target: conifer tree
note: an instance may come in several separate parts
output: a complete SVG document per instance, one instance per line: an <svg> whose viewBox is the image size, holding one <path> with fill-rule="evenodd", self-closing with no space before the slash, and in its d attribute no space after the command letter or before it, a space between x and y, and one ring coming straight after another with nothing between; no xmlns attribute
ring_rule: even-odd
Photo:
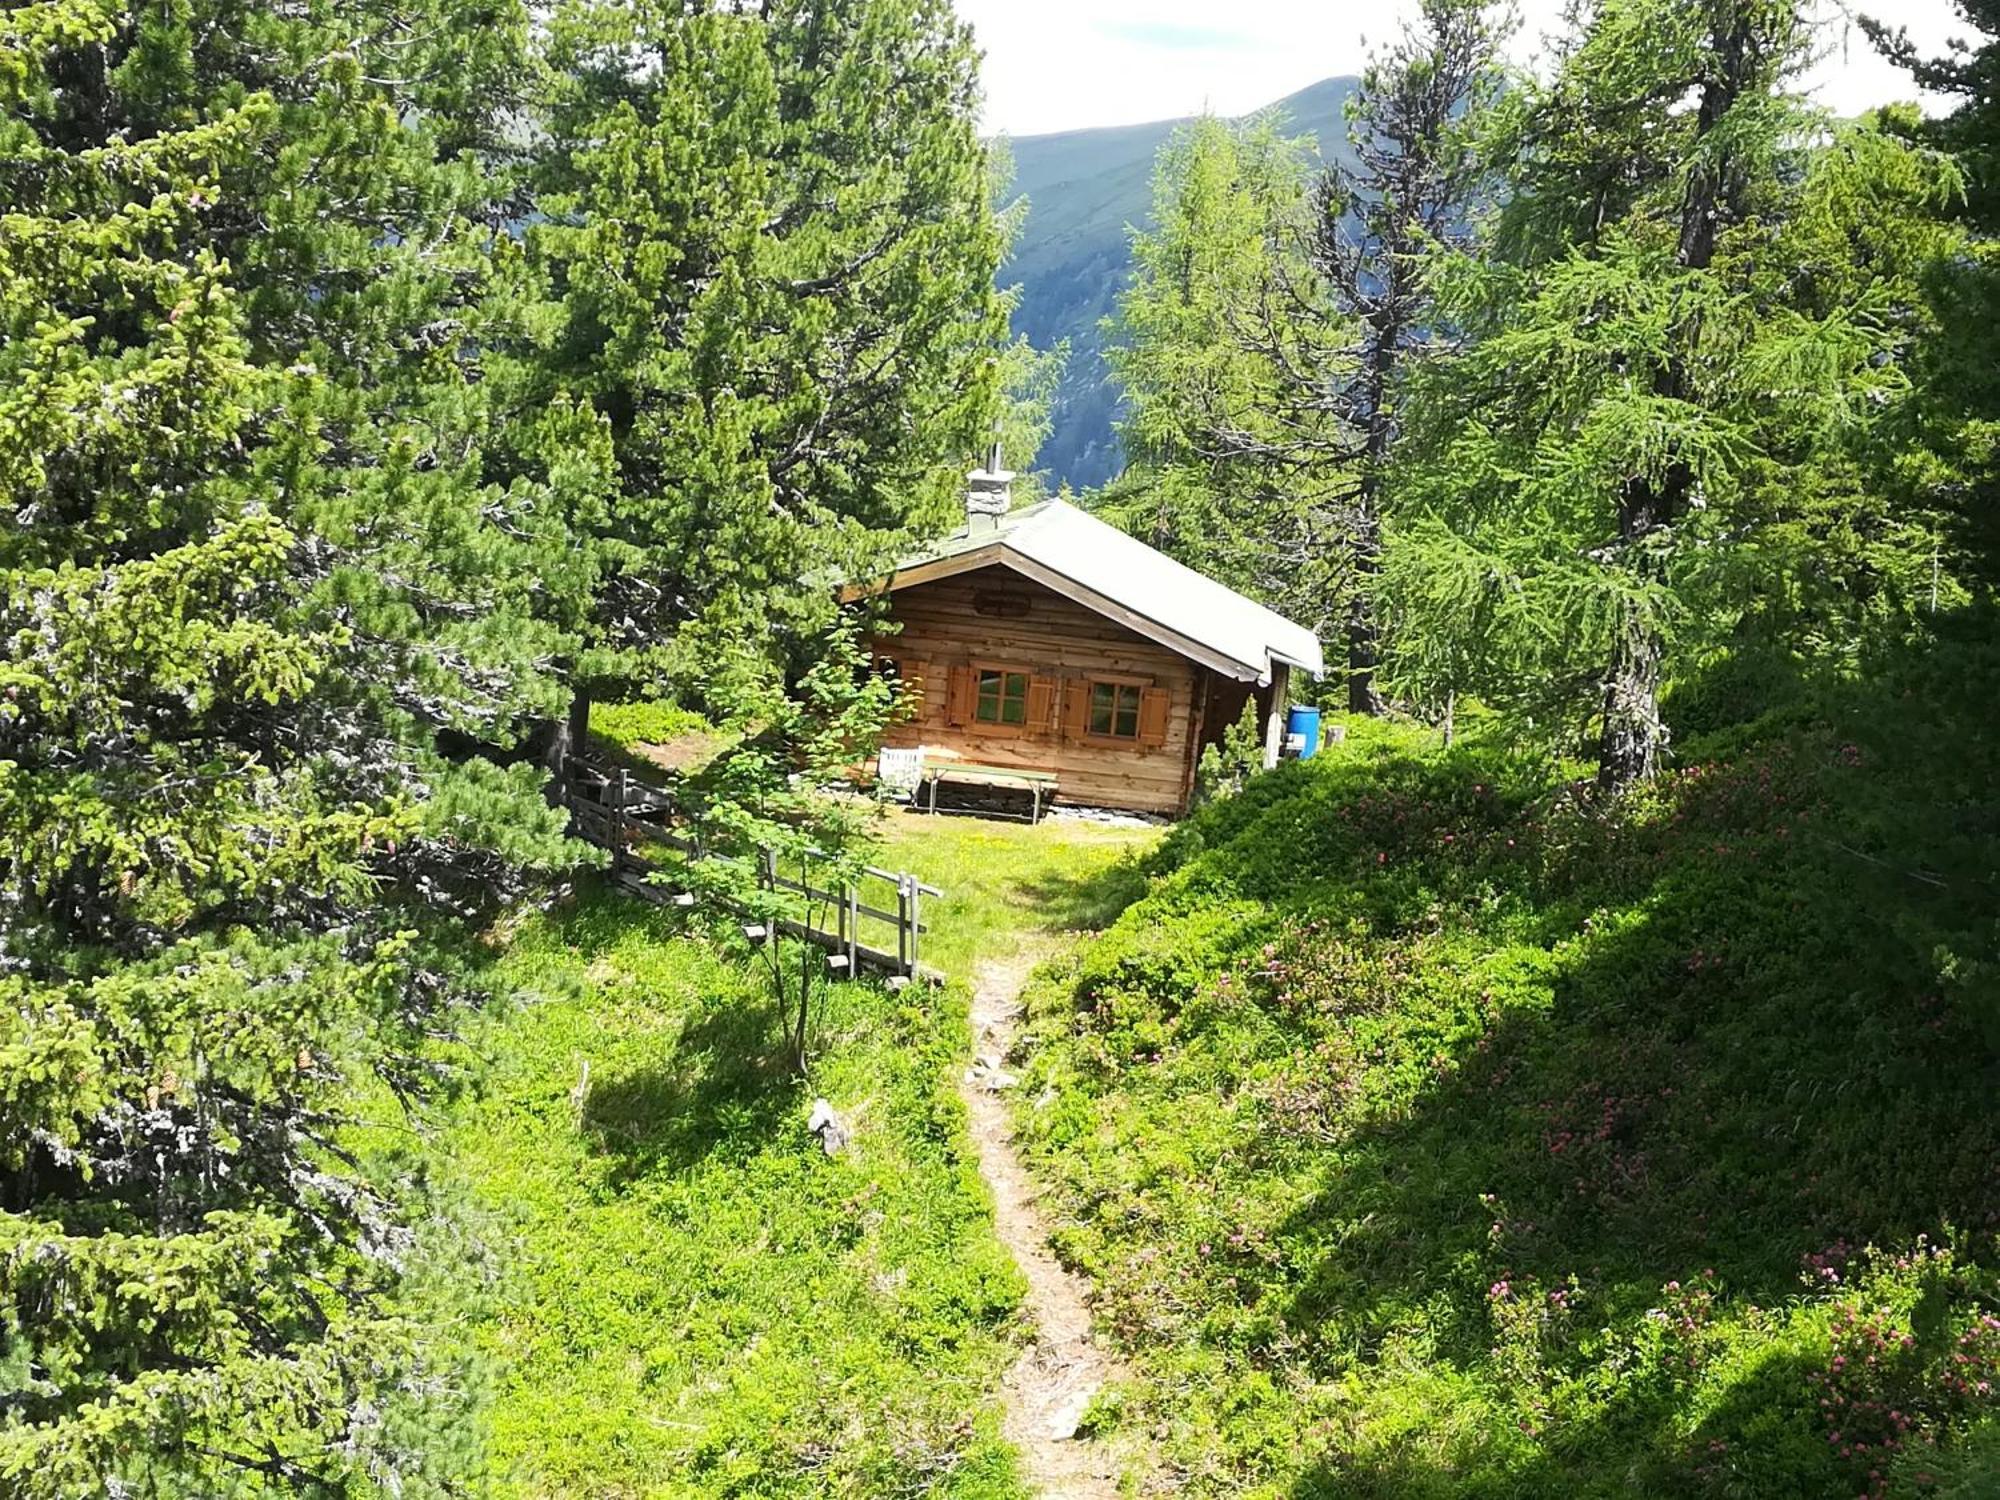
<svg viewBox="0 0 2000 1500"><path fill-rule="evenodd" d="M1912 447L1936 458L1938 465L1907 479L1927 502L1941 504L1966 544L1961 558L1990 580L2000 574L2000 5L1991 0L1963 0L1957 9L1974 34L1964 45L1939 56L1924 57L1901 29L1863 19L1872 37L1887 55L1909 70L1915 83L1956 102L1940 119L1904 121L1906 130L1922 142L1951 153L1965 179L1964 195L1947 210L1965 228L1965 239L1939 258L1928 281L1938 329L1919 351L1922 423L1906 433Z"/></svg>
<svg viewBox="0 0 2000 1500"><path fill-rule="evenodd" d="M1828 542L1871 505L1857 478L1855 447L1908 383L1896 355L1926 320L1915 278L1930 250L1899 233L1903 219L1925 215L1948 185L1940 169L1868 126L1834 129L1788 90L1809 52L1812 31L1796 6L1776 0L1608 0L1589 9L1552 85L1515 96L1498 132L1502 158L1513 162L1507 206L1478 256L1450 271L1446 309L1471 339L1465 354L1424 380L1417 445L1390 547L1404 679L1417 692L1477 691L1567 745L1591 739L1604 788L1615 790L1653 773L1666 749L1661 690L1676 664L1721 647L1767 598L1796 611L1827 570ZM1848 560L1892 592L1909 560L1891 521L1868 558Z"/></svg>
<svg viewBox="0 0 2000 1500"><path fill-rule="evenodd" d="M1339 446L1342 437L1319 415L1281 409L1281 372L1267 351L1252 346L1249 332L1285 283L1276 262L1300 247L1308 179L1305 148L1265 120L1238 125L1207 116L1175 133L1156 161L1152 227L1133 236L1133 270L1111 325L1107 355L1126 410L1118 431L1131 468L1096 498L1095 507L1126 530L1186 563L1310 622L1323 622L1328 606L1310 512L1312 501L1273 456Z"/></svg>
<svg viewBox="0 0 2000 1500"><path fill-rule="evenodd" d="M574 692L569 739L583 732L590 698L687 683L745 639L767 643L767 658L818 636L834 609L830 577L876 566L914 530L940 529L954 514L966 461L983 447L999 408L993 358L1005 333L993 280L1002 241L988 202L986 156L976 133L976 53L944 0L782 0L757 7L575 2L556 11L548 52L552 97L527 248L548 300L525 327L512 397L521 416L583 414L605 435L615 462L606 482L568 513L579 562L590 572L583 647L569 667Z"/></svg>
<svg viewBox="0 0 2000 1500"><path fill-rule="evenodd" d="M1244 130L1207 120L1161 154L1154 230L1137 239L1133 285L1121 303L1114 363L1131 413L1122 432L1140 470L1106 494L1106 508L1168 546L1346 641L1348 706L1355 712L1380 712L1374 596L1381 551L1381 508L1407 368L1435 336L1425 266L1435 249L1463 238L1487 170L1475 146L1479 124L1499 88L1498 24L1480 0L1429 0L1418 23L1370 65L1349 105L1347 141L1304 192L1304 158L1265 125Z"/></svg>
<svg viewBox="0 0 2000 1500"><path fill-rule="evenodd" d="M1339 530L1325 540L1342 564L1349 710L1379 714L1385 704L1375 679L1380 647L1375 595L1381 564L1382 508L1398 426L1397 407L1411 367L1437 336L1428 271L1433 255L1463 240L1490 172L1475 145L1485 116L1496 100L1503 73L1497 51L1508 25L1482 0L1425 0L1420 19L1368 67L1349 109L1349 159L1335 157L1317 185L1308 258L1316 279L1297 299L1322 323L1355 331L1316 361L1311 342L1284 354L1288 402L1331 411L1352 445L1339 466L1344 487L1335 494ZM1265 336L1284 350L1284 327L1267 325Z"/></svg>
<svg viewBox="0 0 2000 1500"><path fill-rule="evenodd" d="M537 591L560 586L566 568L547 480L488 481L476 349L506 164L496 156L519 80L527 17L519 8L438 0L287 10L237 0L48 0L0 12L0 638L0 1404L0 1490L11 1496L439 1493L469 1474L451 1355L414 1322L408 1294L432 1250L418 1161L380 1154L352 1129L355 1104L420 1106L457 987L420 933L429 912L485 910L520 868L567 852L533 775L463 752L507 741L554 703L544 666L567 649Z"/></svg>

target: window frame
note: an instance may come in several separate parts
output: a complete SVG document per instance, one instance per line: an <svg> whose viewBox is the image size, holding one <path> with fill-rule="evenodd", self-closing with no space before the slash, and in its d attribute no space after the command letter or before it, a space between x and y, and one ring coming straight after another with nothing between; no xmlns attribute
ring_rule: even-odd
<svg viewBox="0 0 2000 1500"><path fill-rule="evenodd" d="M1082 681L1087 701L1083 718L1085 736L1090 739L1123 746L1137 746L1141 743L1144 695L1151 685L1134 679L1117 677L1089 676ZM1096 724L1097 699L1100 688L1111 691L1110 729L1097 729ZM1131 729L1129 733L1119 732L1117 725L1124 710L1126 694L1130 694Z"/></svg>
<svg viewBox="0 0 2000 1500"><path fill-rule="evenodd" d="M1029 730L1028 715L1034 672L1029 668L1014 663L976 662L968 663L974 675L968 726L982 732L1014 736L1025 735ZM989 719L982 716L984 678L989 675L999 676L1000 684L996 700L996 711L1003 715L1010 695L1006 691L1009 679L1018 678L1021 685L1019 701L1020 720L1010 723L1004 717Z"/></svg>

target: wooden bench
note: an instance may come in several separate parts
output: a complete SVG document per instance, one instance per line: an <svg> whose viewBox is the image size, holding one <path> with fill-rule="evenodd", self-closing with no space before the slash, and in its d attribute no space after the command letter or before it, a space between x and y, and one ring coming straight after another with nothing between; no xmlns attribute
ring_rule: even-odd
<svg viewBox="0 0 2000 1500"><path fill-rule="evenodd" d="M1056 773L987 765L960 761L934 761L926 759L922 768L920 784L929 788L929 812L935 816L938 811L937 796L940 783L949 782L955 785L1006 788L1022 788L1030 791L1032 800L1031 825L1037 825L1046 803L1052 802L1060 780Z"/></svg>

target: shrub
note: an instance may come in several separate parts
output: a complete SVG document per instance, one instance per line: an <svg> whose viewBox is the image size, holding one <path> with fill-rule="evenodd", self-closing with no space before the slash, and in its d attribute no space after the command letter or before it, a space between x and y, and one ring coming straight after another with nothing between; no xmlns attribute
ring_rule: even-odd
<svg viewBox="0 0 2000 1500"><path fill-rule="evenodd" d="M1345 748L1258 777L1175 832L1147 865L1147 889L1089 955L1030 997L1036 1056L1022 1090L1021 1134L1065 1219L1064 1252L1098 1278L1103 1316L1148 1377L1146 1408L1193 1495L1797 1495L1926 1493L1955 1479L1991 1417L1986 1319L1995 1308L2000 1149L1980 995L1992 932L1977 885L1920 880L1936 825L1923 800L1979 772L1935 763L1952 742L1909 724L1898 742L1827 713L1688 763L1613 807L1485 746L1437 749L1427 734L1358 724ZM1968 869L1995 843L1956 835L1940 849Z"/></svg>

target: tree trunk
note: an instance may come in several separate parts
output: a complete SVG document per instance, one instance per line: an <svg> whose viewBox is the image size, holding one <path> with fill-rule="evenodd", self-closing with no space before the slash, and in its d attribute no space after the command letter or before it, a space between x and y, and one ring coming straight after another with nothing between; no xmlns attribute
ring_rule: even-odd
<svg viewBox="0 0 2000 1500"><path fill-rule="evenodd" d="M1379 308L1368 320L1368 338L1363 389L1367 418L1353 542L1354 591L1350 604L1348 630L1349 707L1351 712L1380 716L1387 707L1375 682L1380 637L1375 608L1376 589L1381 569L1381 502L1384 476L1397 434L1392 406L1405 323L1401 311L1402 288L1397 284L1405 274L1404 237L1398 234L1385 245L1384 260L1390 282Z"/></svg>
<svg viewBox="0 0 2000 1500"><path fill-rule="evenodd" d="M1656 773L1665 739L1658 704L1664 650L1658 632L1628 616L1620 621L1619 637L1606 680L1597 778L1600 789L1614 794Z"/></svg>
<svg viewBox="0 0 2000 1500"><path fill-rule="evenodd" d="M1664 753L1666 733L1658 705L1666 644L1656 623L1642 616L1638 605L1628 600L1620 602L1605 679L1596 784L1613 795L1656 773ZM1620 538L1634 576L1646 582L1657 582L1663 564L1646 549L1650 537L1681 512L1693 478L1684 466L1675 465L1659 486L1638 479L1628 481L1621 494L1619 513ZM1664 394L1678 394L1678 382L1660 381Z"/></svg>
<svg viewBox="0 0 2000 1500"><path fill-rule="evenodd" d="M588 745L588 727L592 700L587 689L576 687L566 717L552 725L543 763L550 779L550 797L553 802L561 802L571 789L572 760L586 752Z"/></svg>
<svg viewBox="0 0 2000 1500"><path fill-rule="evenodd" d="M1372 538L1356 549L1355 568L1361 580L1350 603L1347 631L1348 708L1353 713L1378 716L1385 712L1386 704L1376 683L1375 675L1379 660L1379 629L1374 612L1374 581L1380 568L1377 544ZM1375 534L1379 529L1371 518L1367 524L1368 531Z"/></svg>
<svg viewBox="0 0 2000 1500"><path fill-rule="evenodd" d="M1752 85L1758 62L1751 6L1727 6L1712 38L1716 71L1703 86L1696 127L1697 157L1682 202L1676 260L1685 271L1711 267L1723 221L1737 205L1742 189L1740 168L1726 148L1710 160L1700 150ZM1660 630L1628 601L1620 607L1605 684L1597 779L1600 788L1614 794L1657 773L1667 737L1658 705L1666 646ZM1651 583L1661 576L1665 562L1648 543L1655 533L1681 519L1694 486L1694 475L1685 464L1674 463L1658 485L1637 476L1626 481L1619 496L1618 519L1621 548L1636 576ZM1653 377L1654 394L1676 401L1690 398L1689 372L1682 360L1670 357Z"/></svg>

